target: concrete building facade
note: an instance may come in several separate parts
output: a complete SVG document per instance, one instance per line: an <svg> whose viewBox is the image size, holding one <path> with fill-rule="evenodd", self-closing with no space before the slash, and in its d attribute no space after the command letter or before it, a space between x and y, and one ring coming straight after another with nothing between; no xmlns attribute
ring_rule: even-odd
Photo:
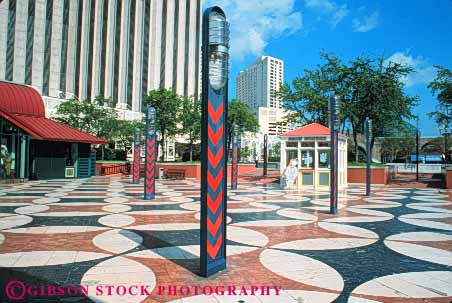
<svg viewBox="0 0 452 303"><path fill-rule="evenodd" d="M283 108L279 98L274 96L274 92L278 92L284 80L284 63L282 60L269 56L263 56L245 70L240 72L236 81L236 95L238 99L246 103L257 116L259 112L259 107L278 108Z"/></svg>
<svg viewBox="0 0 452 303"><path fill-rule="evenodd" d="M253 146L253 153L261 158L263 157L263 139L265 134L268 134L269 146L271 152L273 145L279 142L279 137L278 135L288 131L293 126L282 123L287 114L283 109L282 102L280 98L274 95L280 88L284 80L284 61L270 56L263 56L243 71L240 72L236 80L236 98L247 104L256 117L259 123L259 132L255 135L249 135L242 137L242 143L249 146Z"/></svg>
<svg viewBox="0 0 452 303"><path fill-rule="evenodd" d="M161 87L172 88L178 95L199 97L200 12L201 8L201 0L5 0L0 2L0 79L33 86L44 97L47 115L51 115L57 105L65 99L75 97L81 100L88 98L93 99L99 95L114 99L121 116L125 119L136 119L141 117L142 97L151 90Z"/></svg>

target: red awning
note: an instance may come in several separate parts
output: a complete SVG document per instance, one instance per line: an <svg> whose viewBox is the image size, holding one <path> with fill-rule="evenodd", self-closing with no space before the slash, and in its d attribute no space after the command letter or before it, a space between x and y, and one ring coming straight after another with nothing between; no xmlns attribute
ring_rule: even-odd
<svg viewBox="0 0 452 303"><path fill-rule="evenodd" d="M34 138L51 141L77 142L81 143L100 144L106 144L109 142L97 137L70 127L61 123L42 117L38 117L19 115L8 115L0 111L0 116L1 116L24 131L33 136Z"/></svg>
<svg viewBox="0 0 452 303"><path fill-rule="evenodd" d="M7 82L0 81L0 116L37 139L52 141L75 142L95 144L107 144L108 142L102 139L55 121L46 118L43 101L38 92L31 87Z"/></svg>

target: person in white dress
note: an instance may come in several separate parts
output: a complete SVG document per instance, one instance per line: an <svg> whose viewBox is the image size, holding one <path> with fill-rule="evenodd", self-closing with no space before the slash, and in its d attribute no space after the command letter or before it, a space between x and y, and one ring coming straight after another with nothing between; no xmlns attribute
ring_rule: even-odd
<svg viewBox="0 0 452 303"><path fill-rule="evenodd" d="M285 182L285 188L288 189L293 189L295 181L298 176L297 159L291 159L288 165L285 169L283 173L283 175Z"/></svg>

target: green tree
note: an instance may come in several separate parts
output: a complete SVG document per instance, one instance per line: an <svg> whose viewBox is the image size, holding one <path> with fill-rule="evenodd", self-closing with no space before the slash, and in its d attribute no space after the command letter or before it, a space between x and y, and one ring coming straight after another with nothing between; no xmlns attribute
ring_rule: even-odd
<svg viewBox="0 0 452 303"><path fill-rule="evenodd" d="M407 157L412 154L415 149L415 138L411 137L403 137L399 138L393 137L387 137L382 139L381 143L381 147L380 151L382 159L386 159L386 161L391 162L397 158L403 158Z"/></svg>
<svg viewBox="0 0 452 303"><path fill-rule="evenodd" d="M259 126L258 121L254 114L252 113L247 105L241 101L236 99L234 99L229 102L228 106L227 125L228 132L227 135L228 152L230 149L232 137L233 132L232 125L236 125L240 136L241 135L246 132L254 133L258 131Z"/></svg>
<svg viewBox="0 0 452 303"><path fill-rule="evenodd" d="M285 122L294 122L304 124L315 122L328 126L328 105L331 94L335 92L340 96L344 94L344 79L346 76L346 69L340 59L334 55L325 53L321 53L320 57L327 64L317 65L316 69L312 70L308 69L304 69L304 75L296 78L292 80L292 87L287 83L282 85L280 91L275 93L275 95L282 98L284 109L290 111Z"/></svg>
<svg viewBox="0 0 452 303"><path fill-rule="evenodd" d="M384 132L385 128L397 128L404 120L414 118L411 110L418 98L405 95L404 91L404 85L401 80L405 76L414 71L412 68L396 63L386 61L382 58L374 58L358 57L345 65L336 55L322 53L321 58L324 62L314 70L305 70L304 75L293 80L292 84L293 88L286 84L282 88L277 94L283 99L283 105L286 110L293 111L289 117L297 122L304 123L318 122L328 126L328 100L333 93L337 95L341 101L340 112L341 130L344 131L346 124L350 124L355 144L354 145L356 162L359 156L358 142L358 134L363 132L365 118L369 117L373 122L373 135L371 144L372 148L376 136Z"/></svg>
<svg viewBox="0 0 452 303"><path fill-rule="evenodd" d="M167 137L175 136L178 132L177 124L182 103L182 99L172 91L162 87L157 90L150 91L149 94L144 97L143 104L143 108L145 111L147 106L153 106L156 111L156 128L160 138L160 144L164 150ZM159 159L165 160L162 155Z"/></svg>
<svg viewBox="0 0 452 303"><path fill-rule="evenodd" d="M82 101L71 99L60 104L57 108L55 120L95 136L103 138L109 142L114 142L114 133L117 123L117 114L115 110L110 107L111 101L110 99L106 99L102 96L98 96L93 100L91 101L87 99ZM104 145L101 146L102 156L102 160L104 157Z"/></svg>
<svg viewBox="0 0 452 303"><path fill-rule="evenodd" d="M433 94L437 94L438 101L442 104L447 105L447 104L452 105L452 71L448 69L441 66L435 66L437 73L435 78L428 86L431 90Z"/></svg>
<svg viewBox="0 0 452 303"><path fill-rule="evenodd" d="M251 152L252 152L249 146L245 146L239 149L238 157L238 161L241 162L247 162L249 157L251 156Z"/></svg>
<svg viewBox="0 0 452 303"><path fill-rule="evenodd" d="M404 84L401 79L414 71L411 67L397 63L387 62L382 58L371 59L367 58L358 58L352 62L349 74L347 78L346 83L348 94L344 97L345 105L343 108L345 116L352 125L352 132L354 140L356 143L358 133L363 129L366 117L372 119L372 132L371 150L374 144L375 137L383 135L389 129L401 129L405 124L405 120L416 118L412 113L412 108L417 104L418 98L415 96L409 96L404 93ZM355 156L358 157L358 149L355 149Z"/></svg>
<svg viewBox="0 0 452 303"><path fill-rule="evenodd" d="M441 127L449 127L452 122L452 115L445 110L452 107L452 71L446 68L439 66L435 66L437 73L435 78L428 85L433 95L437 94L437 97L439 104L436 111L429 113L429 116L434 119L437 124Z"/></svg>
<svg viewBox="0 0 452 303"><path fill-rule="evenodd" d="M116 112L113 108L109 107L109 100L105 99L101 96L97 96L93 101L87 100L79 101L75 99L68 100L60 104L57 108L55 120L93 135L105 138L108 141L112 139L111 135L117 118Z"/></svg>
<svg viewBox="0 0 452 303"><path fill-rule="evenodd" d="M445 146L445 142L444 138L440 137L435 137L437 138L433 138L426 143L422 146L420 147L421 151L421 152L432 153L443 153L444 151Z"/></svg>
<svg viewBox="0 0 452 303"><path fill-rule="evenodd" d="M115 129L114 130L114 134L115 140L123 146L126 151L129 151L132 147L133 143L133 139L134 129L137 128L141 130L141 134L143 135L145 130L145 122L137 120L133 121L125 120L117 120Z"/></svg>
<svg viewBox="0 0 452 303"><path fill-rule="evenodd" d="M273 155L274 156L280 156L281 150L281 143L279 142L275 143L273 146L273 151L272 149Z"/></svg>
<svg viewBox="0 0 452 303"><path fill-rule="evenodd" d="M181 128L179 129L179 133L186 136L189 145L190 155L190 161L193 161L193 149L195 142L199 141L201 136L201 101L185 97L182 101L182 108L179 119L181 123Z"/></svg>

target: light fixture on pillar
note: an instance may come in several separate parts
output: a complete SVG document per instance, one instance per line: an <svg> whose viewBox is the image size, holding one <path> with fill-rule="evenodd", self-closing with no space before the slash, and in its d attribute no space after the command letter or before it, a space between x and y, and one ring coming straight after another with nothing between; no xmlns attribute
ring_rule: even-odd
<svg viewBox="0 0 452 303"><path fill-rule="evenodd" d="M229 25L223 12L216 11L212 11L209 16L209 31L208 35L209 40L208 51L209 68L208 72L210 84L214 90L219 90L226 85L228 78L229 43Z"/></svg>
<svg viewBox="0 0 452 303"><path fill-rule="evenodd" d="M155 198L155 186L156 154L157 154L156 147L156 112L154 107L148 106L146 113L146 144L145 165L144 188L144 200L151 200Z"/></svg>
<svg viewBox="0 0 452 303"><path fill-rule="evenodd" d="M200 255L201 275L206 277L226 268L226 227L227 179L227 146L226 142L227 126L226 120L227 114L228 65L229 53L229 25L222 9L218 7L211 7L204 12L203 19L202 68L202 127L201 150L201 228Z"/></svg>

